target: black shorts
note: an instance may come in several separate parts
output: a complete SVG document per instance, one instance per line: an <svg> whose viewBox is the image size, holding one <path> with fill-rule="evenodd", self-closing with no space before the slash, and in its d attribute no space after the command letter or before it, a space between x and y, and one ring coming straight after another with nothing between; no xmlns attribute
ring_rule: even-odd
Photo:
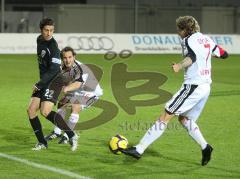
<svg viewBox="0 0 240 179"><path fill-rule="evenodd" d="M57 102L58 97L60 93L61 92L55 92L54 90L50 90L45 88L42 89L37 91L33 93L31 97L36 97L41 99L41 102L45 101L49 101L54 103L55 105Z"/></svg>

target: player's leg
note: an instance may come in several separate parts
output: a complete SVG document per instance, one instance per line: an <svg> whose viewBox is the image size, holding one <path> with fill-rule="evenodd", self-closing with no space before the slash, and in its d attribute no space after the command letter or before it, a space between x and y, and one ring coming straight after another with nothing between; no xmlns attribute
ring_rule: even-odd
<svg viewBox="0 0 240 179"><path fill-rule="evenodd" d="M73 130L75 126L79 119L79 113L81 109L80 104L71 104L71 102L69 96L65 96L59 101L58 106L58 108L57 113L60 114L63 119L65 119L68 112L67 111L70 106L71 108L71 113L69 117L69 120L67 121L67 125ZM68 142L68 136L65 132L63 136L61 136L62 131L59 127L55 126L54 130L51 133L45 137L47 141L48 140L51 140L60 137L62 138L59 140L59 144L65 143L64 144ZM75 100L76 102L76 99Z"/></svg>
<svg viewBox="0 0 240 179"><path fill-rule="evenodd" d="M56 112L52 110L54 105L54 103L50 101L43 101L42 103L41 101L41 106L40 111L43 116L50 121L55 125L59 127L62 130L66 131L67 134L69 134L69 138L73 137L74 135L73 131L70 129L64 120L61 115Z"/></svg>
<svg viewBox="0 0 240 179"><path fill-rule="evenodd" d="M185 127L188 132L188 133L200 146L202 150L206 148L207 144L207 143L202 134L199 128L199 127L196 122L202 111L208 98L208 95L207 95L201 99L189 110L184 113L180 115L179 116L179 122Z"/></svg>
<svg viewBox="0 0 240 179"><path fill-rule="evenodd" d="M191 108L189 105L185 106L185 102L188 97L192 94L196 87L196 85L190 86L192 85L183 85L179 91L166 103L165 107L165 111L156 122L146 133L142 139L140 140L139 144L134 147L130 148L123 152L136 158L139 159L148 146L154 142L156 140L162 135L166 128L168 123L173 116L177 114L184 109L185 110L187 110Z"/></svg>
<svg viewBox="0 0 240 179"><path fill-rule="evenodd" d="M204 97L201 97L201 93L195 92L197 93L193 93L185 102L185 105L182 105L184 106L179 109L182 111L186 111L180 114L179 115L179 121L187 130L189 134L201 147L203 149L206 147L207 143L202 134L198 126L195 122L195 121L199 116L203 108L206 101ZM204 100L204 104L203 102Z"/></svg>
<svg viewBox="0 0 240 179"><path fill-rule="evenodd" d="M68 101L71 106L72 112L67 123L69 127L73 130L79 120L79 113L83 110L92 106L99 98L97 95L102 95L102 90L99 86L99 88L96 94L96 89L94 92L82 91L77 91L74 93L75 95L71 97ZM64 134L58 143L61 144L66 144L68 141L68 137L65 132Z"/></svg>
<svg viewBox="0 0 240 179"><path fill-rule="evenodd" d="M58 108L57 113L61 115L61 116L65 121L65 118L67 113L67 109L63 107L59 109ZM62 130L56 126L55 127L53 131L56 135L57 133L57 136L61 136Z"/></svg>
<svg viewBox="0 0 240 179"><path fill-rule="evenodd" d="M183 114L179 116L179 120L182 125L186 128L189 134L200 146L202 150L202 165L205 165L210 161L211 157L211 153L213 150L213 149L207 142L203 136L198 125L197 126L196 122L202 111L205 105L209 95L209 92L206 91L205 96L194 106L188 111Z"/></svg>
<svg viewBox="0 0 240 179"><path fill-rule="evenodd" d="M64 96L63 99L62 97L58 103L57 108L58 108L57 113L61 115L61 117L65 120L67 112L67 106L68 108L67 104L69 103L69 98L68 96ZM48 135L44 138L48 141L49 141L56 138L62 137L61 132L62 134L62 130L59 127L55 126L53 131Z"/></svg>
<svg viewBox="0 0 240 179"><path fill-rule="evenodd" d="M47 142L45 140L43 135L41 123L37 115L37 111L39 110L40 104L40 98L38 97L32 97L29 104L27 111L29 118L30 123L32 127L36 137L37 137L38 141L38 143L33 150L40 150L42 148L47 148Z"/></svg>
<svg viewBox="0 0 240 179"><path fill-rule="evenodd" d="M169 114L165 111L155 123L145 134L138 144L134 147L128 148L122 152L126 154L132 156L137 159L139 159L146 149L163 134L166 128L168 123L173 116L174 116L173 114Z"/></svg>
<svg viewBox="0 0 240 179"><path fill-rule="evenodd" d="M31 97L29 105L27 111L29 118L32 119L36 117L37 115L38 109L39 111L40 103L40 98L36 97Z"/></svg>
<svg viewBox="0 0 240 179"><path fill-rule="evenodd" d="M54 103L50 101L43 101L42 100L41 105L40 111L42 115L46 118L52 110L54 106Z"/></svg>
<svg viewBox="0 0 240 179"><path fill-rule="evenodd" d="M62 137L61 132L62 134L62 130L58 127L55 125L53 132L52 130L51 133L46 136L45 139L46 141L50 141L57 138L61 138ZM60 114L63 119L65 119L66 112L66 108L63 107L59 109L58 108L57 113Z"/></svg>
<svg viewBox="0 0 240 179"><path fill-rule="evenodd" d="M202 150L205 149L208 143L207 142L203 136L200 130L198 125L192 120L191 120L184 116L179 116L179 119L180 123L184 126L188 133L193 139L195 141L199 144Z"/></svg>
<svg viewBox="0 0 240 179"><path fill-rule="evenodd" d="M79 104L72 104L72 112L67 122L68 125L73 131L76 125L79 120L79 114L81 110L81 105ZM69 140L67 135L65 132L64 134L61 139L60 139L58 143L61 144L66 144L68 141Z"/></svg>
<svg viewBox="0 0 240 179"><path fill-rule="evenodd" d="M187 129L188 133L193 139L195 141L199 144L202 150L202 165L206 165L210 160L211 158L211 154L213 150L212 146L208 144L204 137L203 136L200 130L198 125L196 124L194 120L191 120L184 116L179 116L179 120L183 126Z"/></svg>
<svg viewBox="0 0 240 179"><path fill-rule="evenodd" d="M207 100L210 93L210 85L206 84L204 84L198 86L189 99L186 103L193 104L195 104L189 109L184 112L179 116L179 120L182 124L187 130L190 136L201 146L202 152L202 165L206 165L209 161L211 157L211 153L213 149L207 142L203 136L196 122L202 111L205 105Z"/></svg>
<svg viewBox="0 0 240 179"><path fill-rule="evenodd" d="M67 123L70 128L73 129L74 129L76 125L79 120L79 114L81 110L81 105L79 104L72 104L72 112Z"/></svg>
<svg viewBox="0 0 240 179"><path fill-rule="evenodd" d="M70 143L72 147L71 146L72 151L76 150L77 148L78 137L69 127L64 120L61 115L54 111L52 109L54 105L54 103L50 101L45 101L41 102L41 114L45 117L55 125L65 132L68 135Z"/></svg>

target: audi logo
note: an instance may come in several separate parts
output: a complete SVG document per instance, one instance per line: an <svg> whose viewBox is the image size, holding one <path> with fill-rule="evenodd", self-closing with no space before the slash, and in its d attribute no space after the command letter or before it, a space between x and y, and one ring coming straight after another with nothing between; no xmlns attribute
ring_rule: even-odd
<svg viewBox="0 0 240 179"><path fill-rule="evenodd" d="M89 50L87 51L93 50L97 51L104 50L109 51L107 50L112 50L114 46L114 43L112 39L106 36L100 36L102 37L94 36L82 36L78 37L76 36L72 36L68 38L68 43L73 49L78 50Z"/></svg>
<svg viewBox="0 0 240 179"><path fill-rule="evenodd" d="M104 55L104 59L109 60L109 61L115 59L117 56L118 54L120 58L125 59L131 57L133 53L132 52L132 51L127 49L123 49L123 50L119 52L119 54L116 53L118 52L111 51L107 51Z"/></svg>

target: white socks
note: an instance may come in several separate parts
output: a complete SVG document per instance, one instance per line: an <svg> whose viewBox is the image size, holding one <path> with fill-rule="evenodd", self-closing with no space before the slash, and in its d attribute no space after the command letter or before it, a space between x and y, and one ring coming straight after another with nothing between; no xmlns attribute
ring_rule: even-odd
<svg viewBox="0 0 240 179"><path fill-rule="evenodd" d="M79 114L72 113L70 116L68 122L67 120L67 125L73 130L79 119ZM54 133L59 134L60 136L61 132L61 129L56 126L54 129ZM61 110L60 112L62 112Z"/></svg>
<svg viewBox="0 0 240 179"><path fill-rule="evenodd" d="M135 146L138 153L143 154L146 148L161 136L165 130L167 126L167 123L165 123L159 120L157 120L155 124L145 133L144 137L140 140L139 144Z"/></svg>
<svg viewBox="0 0 240 179"><path fill-rule="evenodd" d="M69 118L69 119L67 123L69 127L73 130L75 127L75 126L77 123L79 119L79 114L72 113Z"/></svg>
<svg viewBox="0 0 240 179"><path fill-rule="evenodd" d="M65 119L65 116L67 112L66 109L63 109L61 108L57 110L57 113L60 114L63 119Z"/></svg>
<svg viewBox="0 0 240 179"><path fill-rule="evenodd" d="M150 145L162 135L165 130L167 126L167 123L165 123L159 120L157 120L155 124L148 130L140 141L138 145L135 146L138 153L143 154L147 147ZM204 138L198 126L194 121L190 120L186 120L184 124L183 125L187 130L190 136L201 146L202 150L206 148L207 144L206 140Z"/></svg>
<svg viewBox="0 0 240 179"><path fill-rule="evenodd" d="M60 135L61 133L61 129L56 126L55 125L54 132L54 133Z"/></svg>
<svg viewBox="0 0 240 179"><path fill-rule="evenodd" d="M201 146L202 150L206 148L207 144L207 143L202 134L197 124L192 120L186 120L183 125L187 130L190 136Z"/></svg>

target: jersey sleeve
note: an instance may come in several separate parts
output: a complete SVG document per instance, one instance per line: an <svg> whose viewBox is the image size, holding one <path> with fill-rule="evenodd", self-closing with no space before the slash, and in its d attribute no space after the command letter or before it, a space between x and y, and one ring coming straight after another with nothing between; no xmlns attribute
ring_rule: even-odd
<svg viewBox="0 0 240 179"><path fill-rule="evenodd" d="M189 57L190 57L192 61L193 64L196 60L196 55L194 51L194 47L190 37L191 37L191 36L187 38L186 37L185 43L187 50L187 54L184 56Z"/></svg>
<svg viewBox="0 0 240 179"><path fill-rule="evenodd" d="M80 77L74 81L81 82L83 83L84 81L82 77L83 76Z"/></svg>
<svg viewBox="0 0 240 179"><path fill-rule="evenodd" d="M75 71L76 75L75 76L75 81L83 83L84 82L83 77L83 71L80 65L76 65L75 69L76 67Z"/></svg>
<svg viewBox="0 0 240 179"><path fill-rule="evenodd" d="M47 50L48 55L49 59L49 67L46 73L43 74L39 82L38 82L34 85L39 89L44 88L42 87L47 87L47 86L49 83L60 71L61 62L60 57L60 51L56 43L52 43Z"/></svg>
<svg viewBox="0 0 240 179"><path fill-rule="evenodd" d="M215 45L212 51L213 55L216 57L224 59L228 57L228 55L227 51L226 51L221 47L219 45Z"/></svg>
<svg viewBox="0 0 240 179"><path fill-rule="evenodd" d="M61 65L61 62L60 51L58 47L57 42L55 40L50 44L49 49L49 56L51 60L52 63L55 63Z"/></svg>

